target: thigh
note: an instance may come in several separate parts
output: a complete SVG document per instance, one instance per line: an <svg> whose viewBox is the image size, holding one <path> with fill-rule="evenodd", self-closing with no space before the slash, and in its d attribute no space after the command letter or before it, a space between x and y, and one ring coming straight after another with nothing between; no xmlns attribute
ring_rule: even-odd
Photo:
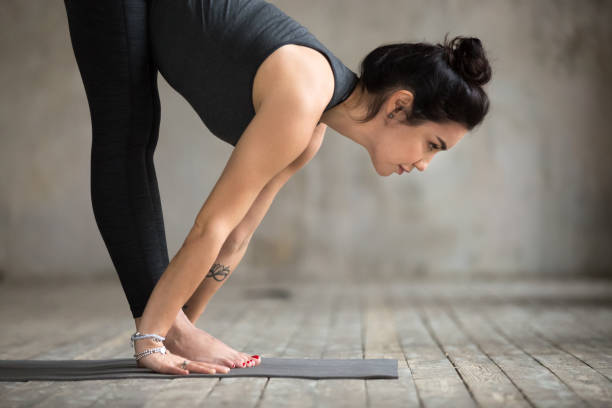
<svg viewBox="0 0 612 408"><path fill-rule="evenodd" d="M111 134L118 130L121 134L127 121L138 124L140 120L148 123L153 101L158 99L155 79L156 75L156 68L151 60L147 22L148 4L147 0L107 0L101 1L65 0L70 36L76 60L84 85L89 105L94 132L101 131ZM146 112L145 118L139 112Z"/></svg>

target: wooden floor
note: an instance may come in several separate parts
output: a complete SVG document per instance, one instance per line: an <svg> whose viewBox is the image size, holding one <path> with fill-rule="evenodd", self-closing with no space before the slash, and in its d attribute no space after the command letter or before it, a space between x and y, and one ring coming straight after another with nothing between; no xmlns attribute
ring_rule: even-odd
<svg viewBox="0 0 612 408"><path fill-rule="evenodd" d="M398 359L399 380L316 380L255 377L237 378L123 379L119 380L0 382L0 407L188 407L202 405L209 407L514 407L612 407L612 281L562 280L509 282L499 281L388 283L381 285L342 286L306 285L275 287L240 287L228 282L215 296L197 325L239 350L268 357L315 358L389 358ZM0 285L0 359L92 359L132 357L129 338L135 327L118 281L108 283L31 286Z"/></svg>

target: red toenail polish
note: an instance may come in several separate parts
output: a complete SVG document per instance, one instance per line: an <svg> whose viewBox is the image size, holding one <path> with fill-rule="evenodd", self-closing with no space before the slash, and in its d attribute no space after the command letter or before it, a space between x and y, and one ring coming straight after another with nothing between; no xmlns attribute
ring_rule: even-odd
<svg viewBox="0 0 612 408"><path fill-rule="evenodd" d="M246 364L247 363L242 363L243 368Z"/></svg>
<svg viewBox="0 0 612 408"><path fill-rule="evenodd" d="M259 356L257 355L253 355L250 357L256 358L254 359L259 359Z"/></svg>

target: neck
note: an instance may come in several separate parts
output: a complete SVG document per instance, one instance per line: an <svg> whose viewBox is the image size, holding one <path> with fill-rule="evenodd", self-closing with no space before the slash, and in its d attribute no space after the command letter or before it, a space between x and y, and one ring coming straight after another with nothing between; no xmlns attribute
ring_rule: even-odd
<svg viewBox="0 0 612 408"><path fill-rule="evenodd" d="M338 133L348 138L370 150L368 134L368 123L363 124L358 122L352 118L361 118L365 116L367 110L362 101L368 100L367 99L358 84L348 98L341 103L324 112L321 117L320 122L324 123L333 129Z"/></svg>

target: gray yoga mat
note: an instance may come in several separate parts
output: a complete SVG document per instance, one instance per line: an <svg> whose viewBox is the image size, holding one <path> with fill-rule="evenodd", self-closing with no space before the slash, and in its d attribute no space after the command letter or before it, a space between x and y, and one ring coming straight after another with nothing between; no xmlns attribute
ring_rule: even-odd
<svg viewBox="0 0 612 408"><path fill-rule="evenodd" d="M213 374L191 373L187 375L159 374L147 368L137 367L135 359L79 360L0 360L0 381L61 380L87 380L133 378L158 378L163 379L174 378L211 377L279 377L317 379L343 378L348 379L398 379L397 360L393 359L303 359L262 357L262 361L259 366L253 367L231 369L228 374Z"/></svg>

